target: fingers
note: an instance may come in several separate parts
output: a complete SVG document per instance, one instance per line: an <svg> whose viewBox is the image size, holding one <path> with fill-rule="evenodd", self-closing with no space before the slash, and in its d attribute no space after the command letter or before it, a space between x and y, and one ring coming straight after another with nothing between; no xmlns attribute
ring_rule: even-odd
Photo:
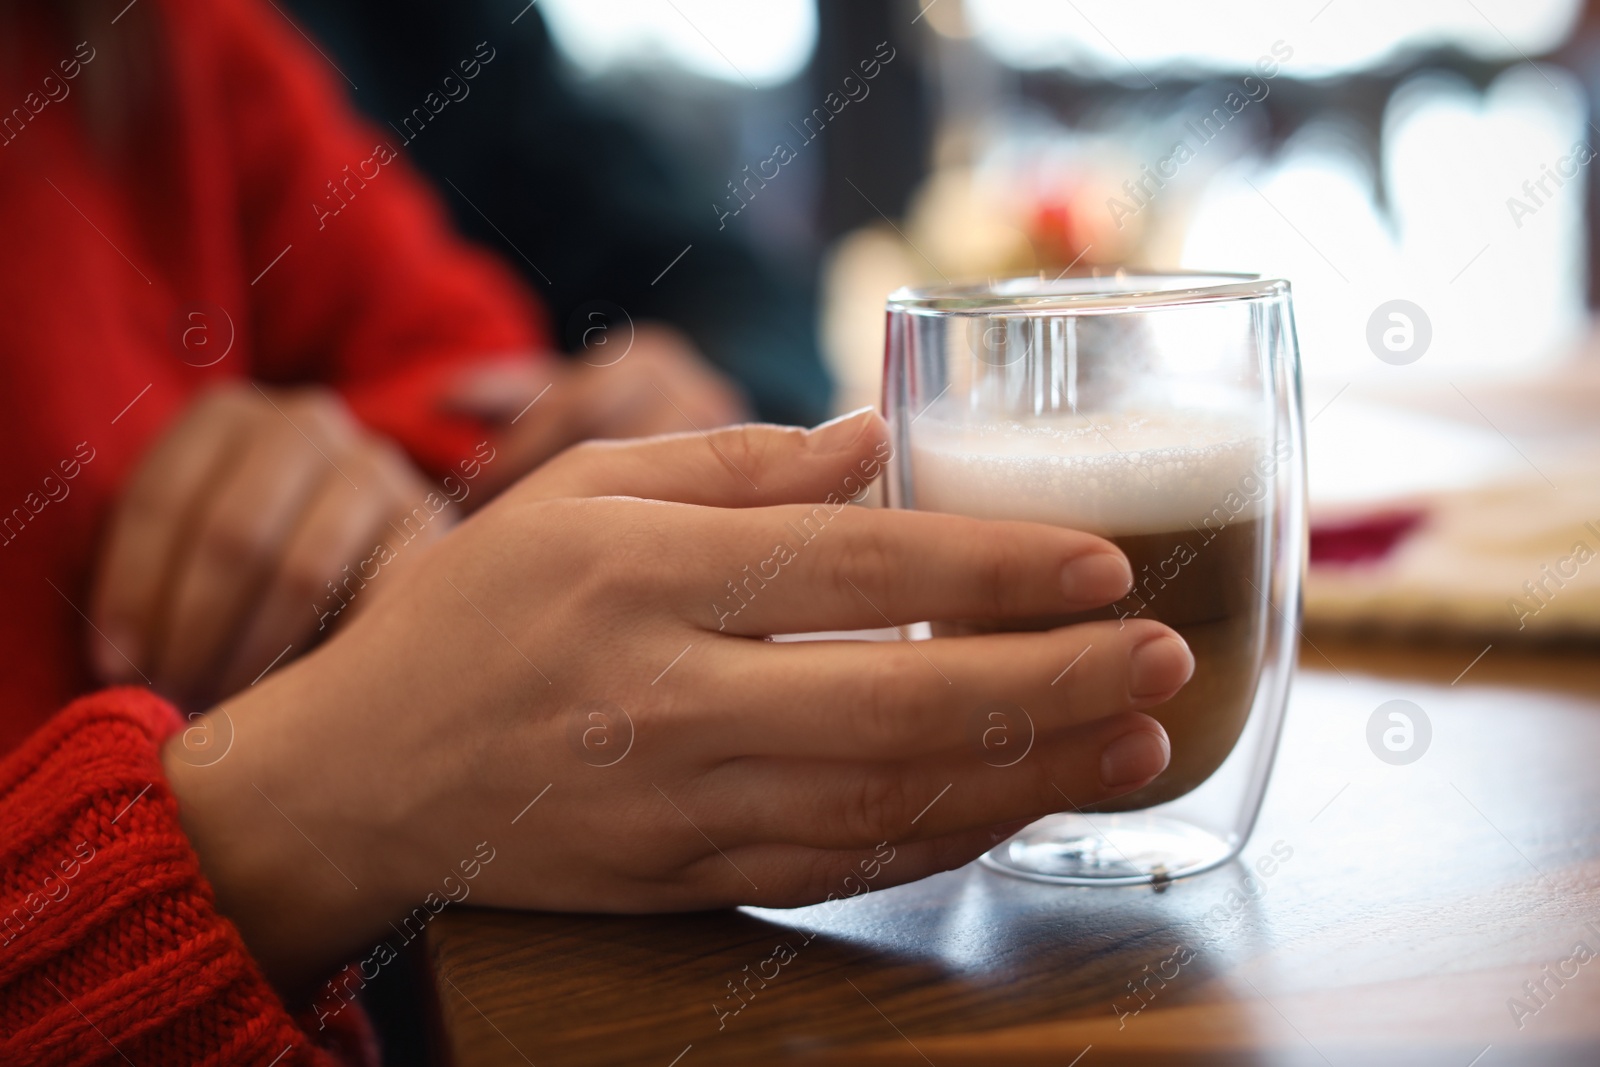
<svg viewBox="0 0 1600 1067"><path fill-rule="evenodd" d="M745 414L736 394L703 361L656 342L654 332L641 327L636 348L614 365L548 360L538 363L498 363L479 368L463 377L450 397L451 406L503 422L504 432L497 445L505 457L491 477L496 488L541 465L567 447L590 438L621 439L657 434L701 431L726 424ZM556 492L552 495L605 495L585 490Z"/></svg>
<svg viewBox="0 0 1600 1067"><path fill-rule="evenodd" d="M365 444L339 460L362 491L356 492L342 477L326 477L304 511L257 595L220 673L219 693L234 692L250 684L278 658L291 650L305 650L373 597L366 585L393 568L397 556L393 544L409 544L389 522L407 519L402 501L423 501L428 490L392 445ZM416 546L436 540L451 523L443 513L420 526Z"/></svg>
<svg viewBox="0 0 1600 1067"><path fill-rule="evenodd" d="M684 719L727 756L760 755L852 760L898 760L955 749L965 743L979 709L1000 703L1024 709L1038 730L1047 734L1125 711L1146 709L1168 700L1192 675L1195 661L1182 639L1166 626L1150 620L1084 623L1056 630L894 642L709 643L674 668L673 685L701 694L692 719Z"/></svg>
<svg viewBox="0 0 1600 1067"><path fill-rule="evenodd" d="M108 548L95 603L113 621L107 634L122 630L157 686L180 702L209 699L252 680L289 645L306 642L316 621L305 581L314 573L318 587L361 558L373 532L394 514L401 491L421 500L427 490L415 479L398 489L391 474L408 468L395 449L363 436L338 399L322 389L273 393L242 386L204 398L150 453L123 505Z"/></svg>
<svg viewBox="0 0 1600 1067"><path fill-rule="evenodd" d="M779 842L823 849L853 849L881 841L897 843L932 839L1098 803L1143 787L1167 768L1171 748L1158 721L1130 711L1049 735L1030 736L1023 722L1010 724L1016 731L1015 746L986 747L978 740L940 758L905 762L865 764L844 761L777 758L734 761L715 770L679 801L707 834L724 846Z"/></svg>
<svg viewBox="0 0 1600 1067"><path fill-rule="evenodd" d="M1113 544L1090 534L1036 523L982 521L953 514L822 505L749 510L730 520L741 527L735 542L755 550L747 560L719 558L708 569L715 587L705 607L692 611L690 616L728 633L750 636L881 627L923 621L1063 615L1105 606L1126 594L1132 585L1131 568Z"/></svg>
<svg viewBox="0 0 1600 1067"><path fill-rule="evenodd" d="M503 425L495 444L501 459L486 473L483 484L487 495L496 495L527 472L544 464L563 450L589 436L581 387L570 364L553 357L527 365L504 365L480 371L464 380L454 403L481 417L495 417ZM486 403L488 396L502 389L511 402L503 404Z"/></svg>
<svg viewBox="0 0 1600 1067"><path fill-rule="evenodd" d="M165 692L196 697L214 680L214 671L312 493L332 473L324 460L286 425L284 431L258 434L198 519L172 583L159 629L161 646L156 663L155 681Z"/></svg>
<svg viewBox="0 0 1600 1067"><path fill-rule="evenodd" d="M859 495L881 471L890 454L886 425L871 409L863 409L810 430L762 425L749 425L628 442L588 442L568 450L526 480L515 491L532 499L622 495L728 508L744 508L800 501L847 500Z"/></svg>
<svg viewBox="0 0 1600 1067"><path fill-rule="evenodd" d="M440 402L446 409L472 415L486 421L506 423L529 410L529 405L554 382L561 367L558 357L552 354L539 358L510 356L485 362L462 373Z"/></svg>
<svg viewBox="0 0 1600 1067"><path fill-rule="evenodd" d="M710 429L749 419L749 408L736 385L717 371L678 330L663 325L642 323L621 332L597 325L586 331L582 350L569 364L554 356L536 360L511 356L481 364L462 374L444 400L448 407L508 425L513 419L522 424L501 447L520 459L541 461L554 452L542 450L555 440L564 445L585 437L622 438Z"/></svg>
<svg viewBox="0 0 1600 1067"><path fill-rule="evenodd" d="M106 640L91 642L91 658L102 681L111 682L142 680L141 673L154 670L155 632L163 600L163 591L186 540L180 535L204 503L208 491L236 461L236 447L245 430L238 418L244 403L236 393L218 393L201 400L170 434L162 438L140 465L116 509L100 559L92 599L91 614Z"/></svg>
<svg viewBox="0 0 1600 1067"><path fill-rule="evenodd" d="M751 419L750 408L735 384L716 370L697 350L692 341L676 329L658 324L640 324L625 358L607 366L608 357L603 350L585 363L593 365L595 384L617 394L632 392L632 403L622 404L596 422L595 436L630 437L689 431L706 431Z"/></svg>
<svg viewBox="0 0 1600 1067"><path fill-rule="evenodd" d="M158 630L162 650L156 660L156 681L164 690L182 696L210 695L223 654L236 635L250 605L280 557L283 546L318 487L329 478L337 478L353 489L358 485L338 463L349 458L358 431L341 403L325 395L305 393L277 400L262 394L268 407L256 407L256 427L238 463L196 519L183 563L173 575Z"/></svg>

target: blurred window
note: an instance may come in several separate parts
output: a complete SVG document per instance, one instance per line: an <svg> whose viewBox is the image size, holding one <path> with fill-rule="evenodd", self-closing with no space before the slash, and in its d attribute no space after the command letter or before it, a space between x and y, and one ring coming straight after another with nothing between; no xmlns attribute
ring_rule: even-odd
<svg viewBox="0 0 1600 1067"><path fill-rule="evenodd" d="M1100 0L947 0L959 4L979 50L1014 73L1019 99L1007 122L992 124L978 158L1018 184L1021 176L1076 200L1077 222L1053 259L1225 269L1288 277L1293 284L1307 373L1345 379L1387 371L1366 345L1367 319L1379 305L1399 298L1419 304L1430 318L1434 356L1416 365L1421 376L1528 367L1564 356L1585 328L1589 237L1586 197L1600 136L1589 124L1584 87L1564 67L1539 60L1570 40L1584 12L1581 0L1215 0L1203 4L1166 0L1129 4Z"/></svg>
<svg viewBox="0 0 1600 1067"><path fill-rule="evenodd" d="M1522 64L1501 73L1482 94L1458 77L1431 70L1414 76L1393 92L1383 117L1382 160L1379 170L1331 121L1313 120L1291 136L1270 161L1250 155L1224 168L1207 183L1186 226L1181 259L1186 266L1254 271L1293 279L1307 371L1345 377L1386 371L1365 346L1366 316L1378 305L1399 297L1418 303L1430 317L1435 358L1417 363L1413 373L1443 375L1528 365L1561 357L1585 326L1584 156L1573 145L1590 141L1581 89L1565 71Z"/></svg>
<svg viewBox="0 0 1600 1067"><path fill-rule="evenodd" d="M1117 0L966 0L968 15L978 39L1001 60L1019 69L1068 68L1079 74L1142 84L1145 78L1173 68L1210 74L1247 69L1274 38L1288 39L1296 49L1295 77L1313 77L1349 73L1377 66L1408 52L1453 48L1483 61L1511 60L1548 51L1569 35L1581 11L1581 0L1305 0L1208 0L1204 3L1132 4Z"/></svg>
<svg viewBox="0 0 1600 1067"><path fill-rule="evenodd" d="M817 20L814 0L763 0L759 4L732 0L543 0L540 8L562 53L583 72L597 76L619 68L656 67L757 89L780 85L802 72L816 45Z"/></svg>

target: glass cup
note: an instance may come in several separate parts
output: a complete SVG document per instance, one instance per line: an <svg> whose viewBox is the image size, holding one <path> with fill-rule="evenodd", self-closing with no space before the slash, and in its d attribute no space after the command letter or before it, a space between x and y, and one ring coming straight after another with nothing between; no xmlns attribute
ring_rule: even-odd
<svg viewBox="0 0 1600 1067"><path fill-rule="evenodd" d="M1116 542L1132 563L1135 587L1122 601L1098 612L1017 620L936 621L914 629L937 637L1009 630L1041 630L1094 619L1156 618L1182 634L1196 658L1195 676L1172 700L1148 711L1169 733L1172 760L1164 774L1132 794L1041 819L983 857L990 868L1038 881L1082 885L1123 885L1166 881L1212 868L1238 855L1257 817L1277 743L1295 655L1306 530L1301 397L1289 284L1252 275L1119 273L1107 277L1025 278L981 285L899 290L889 298L884 407L895 451L885 482L888 506L1048 523L1088 531ZM984 706L983 744L1019 746L1035 720L1028 708Z"/></svg>

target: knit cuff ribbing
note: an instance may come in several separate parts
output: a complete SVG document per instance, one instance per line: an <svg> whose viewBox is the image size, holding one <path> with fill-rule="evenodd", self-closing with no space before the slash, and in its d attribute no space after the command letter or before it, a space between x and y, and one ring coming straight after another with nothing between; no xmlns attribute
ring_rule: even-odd
<svg viewBox="0 0 1600 1067"><path fill-rule="evenodd" d="M283 1066L349 1062L350 1045L339 1058L318 1047L293 1022L228 920L218 914L160 765L160 744L183 725L173 708L143 689L120 688L82 698L63 710L0 763L0 1061L8 1064L122 1062L192 1065L271 1062Z"/></svg>

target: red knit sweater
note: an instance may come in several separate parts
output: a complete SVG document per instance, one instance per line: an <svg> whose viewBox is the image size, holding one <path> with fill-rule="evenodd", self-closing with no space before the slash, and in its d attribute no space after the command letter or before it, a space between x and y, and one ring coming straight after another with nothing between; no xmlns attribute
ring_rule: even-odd
<svg viewBox="0 0 1600 1067"><path fill-rule="evenodd" d="M100 526L134 464L203 385L232 377L335 384L363 420L397 438L427 465L441 468L471 450L482 428L440 415L432 399L463 362L536 347L541 324L529 299L493 261L450 237L441 210L407 167L397 136L359 123L342 102L343 80L272 6L255 0L140 0L137 6L83 4L91 19L70 34L26 2L0 30L0 650L0 1064L307 1064L362 1057L360 1036L298 1029L212 901L161 774L157 748L182 723L174 710L144 690L95 692L85 664L87 581ZM141 97L139 124L90 135L106 89Z"/></svg>

